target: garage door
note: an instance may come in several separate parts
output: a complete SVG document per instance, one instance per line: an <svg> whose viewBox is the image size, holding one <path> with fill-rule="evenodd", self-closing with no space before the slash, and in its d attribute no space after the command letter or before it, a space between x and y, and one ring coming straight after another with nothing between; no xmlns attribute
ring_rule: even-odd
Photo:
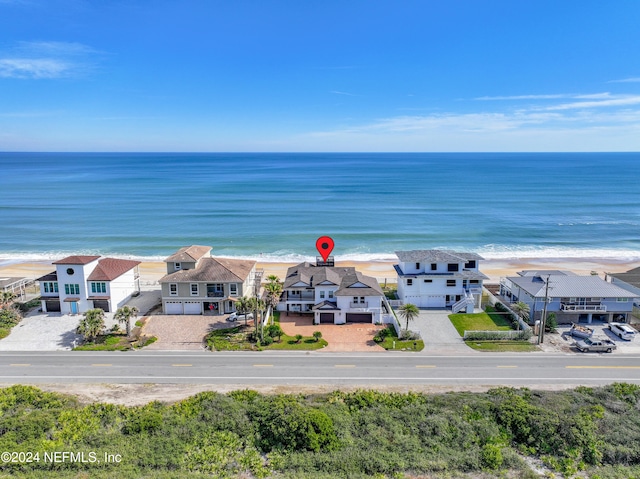
<svg viewBox="0 0 640 479"><path fill-rule="evenodd" d="M60 312L61 310L60 301L45 301L45 306L47 311L50 312Z"/></svg>
<svg viewBox="0 0 640 479"><path fill-rule="evenodd" d="M333 324L334 322L334 313L320 313L320 323L323 324Z"/></svg>
<svg viewBox="0 0 640 479"><path fill-rule="evenodd" d="M109 303L108 301L100 300L93 300L94 308L98 308L101 309L106 312L109 312Z"/></svg>
<svg viewBox="0 0 640 479"><path fill-rule="evenodd" d="M202 307L200 302L185 302L184 305L184 314L202 314Z"/></svg>
<svg viewBox="0 0 640 479"><path fill-rule="evenodd" d="M445 300L445 296L429 296L426 298L426 302L425 307L436 308L445 308L446 304Z"/></svg>
<svg viewBox="0 0 640 479"><path fill-rule="evenodd" d="M348 313L347 312L346 317L347 322L358 323L372 323L372 313Z"/></svg>
<svg viewBox="0 0 640 479"><path fill-rule="evenodd" d="M183 310L182 303L180 302L166 302L165 305L165 314L183 314Z"/></svg>

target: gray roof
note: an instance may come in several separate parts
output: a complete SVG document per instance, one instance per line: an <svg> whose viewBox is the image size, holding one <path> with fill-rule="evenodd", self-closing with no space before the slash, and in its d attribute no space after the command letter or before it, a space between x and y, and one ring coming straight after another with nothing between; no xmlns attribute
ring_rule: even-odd
<svg viewBox="0 0 640 479"><path fill-rule="evenodd" d="M206 255L210 252L212 248L208 246L194 245L181 248L175 253L169 257L164 260L164 262L196 262Z"/></svg>
<svg viewBox="0 0 640 479"><path fill-rule="evenodd" d="M300 282L304 283L306 288L314 288L322 283L329 282L339 287L335 292L335 296L381 296L384 294L376 279L356 271L354 267L338 267L318 266L308 263L302 263L288 269L283 288L285 289L294 288L294 285ZM358 283L362 283L365 286L357 287L353 286Z"/></svg>
<svg viewBox="0 0 640 479"><path fill-rule="evenodd" d="M255 265L256 261L209 257L203 258L195 269L181 270L168 274L159 280L160 283L201 282L231 283L244 282Z"/></svg>
<svg viewBox="0 0 640 479"><path fill-rule="evenodd" d="M623 273L607 273L607 275L636 287L640 288L640 267L638 267Z"/></svg>
<svg viewBox="0 0 640 479"><path fill-rule="evenodd" d="M440 263L457 263L466 262L472 260L481 260L485 259L476 253L460 252L445 250L413 250L409 251L397 251L395 252L400 262L417 262Z"/></svg>
<svg viewBox="0 0 640 479"><path fill-rule="evenodd" d="M621 297L630 298L634 297L633 293L605 281L597 276L581 276L568 272L559 272L562 274L555 274L533 275L509 277L507 279L533 297L541 298L545 298L547 277L549 278L549 286L548 295L552 298L590 297L607 298Z"/></svg>

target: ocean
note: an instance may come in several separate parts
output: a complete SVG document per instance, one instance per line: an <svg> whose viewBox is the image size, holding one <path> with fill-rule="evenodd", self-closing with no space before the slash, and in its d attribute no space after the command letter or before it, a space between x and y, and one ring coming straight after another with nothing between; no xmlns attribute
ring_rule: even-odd
<svg viewBox="0 0 640 479"><path fill-rule="evenodd" d="M212 245L214 255L259 259L263 261L294 261L316 257L315 240L325 234L334 238L336 260L373 260L392 259L396 250L443 248L477 252L487 258L550 257L592 257L636 260L640 258L640 153L503 153L444 154L233 153L0 153L0 258L5 261L53 259L69 254L98 254L155 260L164 258L182 246L192 244Z"/></svg>

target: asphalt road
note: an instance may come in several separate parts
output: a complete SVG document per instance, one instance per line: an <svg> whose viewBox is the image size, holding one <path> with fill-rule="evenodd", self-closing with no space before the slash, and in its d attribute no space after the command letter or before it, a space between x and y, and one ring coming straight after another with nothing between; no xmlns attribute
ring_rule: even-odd
<svg viewBox="0 0 640 479"><path fill-rule="evenodd" d="M355 354L299 353L237 353L99 352L43 352L39 353L1 352L0 357L0 383L8 384L79 383L167 383L190 384L223 384L249 387L253 384L288 385L342 385L357 386L378 385L503 385L535 387L545 385L601 385L620 381L640 383L640 356L607 354L561 355L488 354L465 356L429 356L397 353Z"/></svg>

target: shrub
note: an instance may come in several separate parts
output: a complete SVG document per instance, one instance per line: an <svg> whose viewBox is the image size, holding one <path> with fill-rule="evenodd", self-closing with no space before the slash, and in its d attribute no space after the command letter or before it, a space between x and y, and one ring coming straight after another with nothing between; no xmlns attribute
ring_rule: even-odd
<svg viewBox="0 0 640 479"><path fill-rule="evenodd" d="M318 342L322 337L322 333L320 331L316 331L312 334L316 342Z"/></svg>
<svg viewBox="0 0 640 479"><path fill-rule="evenodd" d="M266 346L267 346L271 345L274 341L273 337L269 336L265 336L262 341L262 344Z"/></svg>
<svg viewBox="0 0 640 479"><path fill-rule="evenodd" d="M303 337L301 334L296 334L295 337L297 343L300 343Z"/></svg>
<svg viewBox="0 0 640 479"><path fill-rule="evenodd" d="M9 308L4 308L0 309L0 327L6 328L10 328L14 326L20 322L21 316L19 310L10 306Z"/></svg>
<svg viewBox="0 0 640 479"><path fill-rule="evenodd" d="M266 332L268 336L275 339L277 337L279 341L284 332L281 327L277 324L272 324L274 325L270 325L266 328Z"/></svg>

